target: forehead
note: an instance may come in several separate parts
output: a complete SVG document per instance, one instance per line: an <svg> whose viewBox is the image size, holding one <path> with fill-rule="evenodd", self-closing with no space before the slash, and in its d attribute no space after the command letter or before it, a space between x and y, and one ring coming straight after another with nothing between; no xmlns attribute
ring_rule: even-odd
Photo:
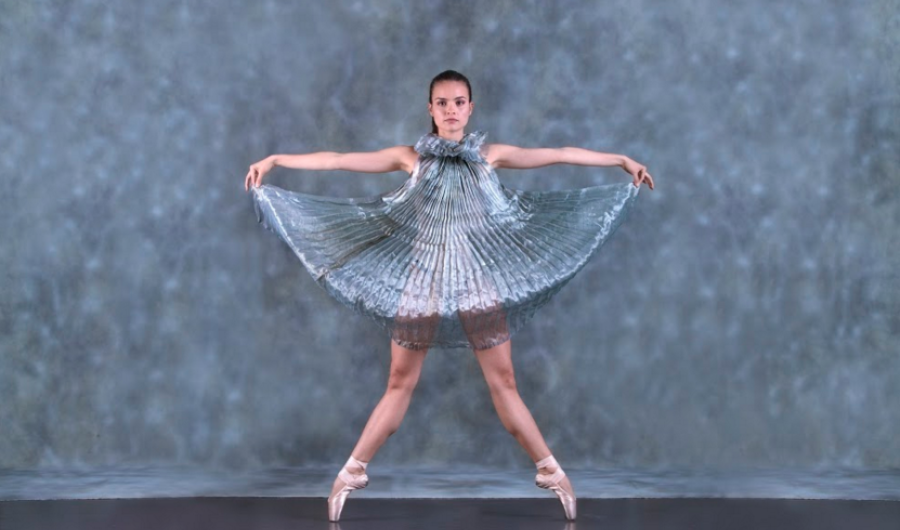
<svg viewBox="0 0 900 530"><path fill-rule="evenodd" d="M445 99L468 98L468 90L465 83L460 81L442 81L435 84L432 91L432 99L438 99L440 98Z"/></svg>

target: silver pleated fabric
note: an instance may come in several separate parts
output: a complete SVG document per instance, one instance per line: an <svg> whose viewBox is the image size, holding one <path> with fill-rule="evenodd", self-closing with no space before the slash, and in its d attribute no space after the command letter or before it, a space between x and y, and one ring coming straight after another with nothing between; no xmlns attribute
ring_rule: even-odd
<svg viewBox="0 0 900 530"><path fill-rule="evenodd" d="M433 347L486 349L507 341L583 267L619 226L636 199L639 189L630 182L568 190L535 192L516 190L503 186L483 156L485 133L475 130L456 142L426 133L414 146L420 157L409 179L397 190L365 198L335 198L292 192L267 184L251 188L258 221L279 235L290 247L316 281L339 302L376 321L399 345L419 351Z"/></svg>

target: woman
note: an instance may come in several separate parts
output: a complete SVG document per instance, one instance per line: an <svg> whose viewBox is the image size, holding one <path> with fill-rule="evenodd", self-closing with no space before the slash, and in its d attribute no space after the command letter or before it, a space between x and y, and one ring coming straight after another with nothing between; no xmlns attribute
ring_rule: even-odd
<svg viewBox="0 0 900 530"><path fill-rule="evenodd" d="M349 492L367 486L366 465L390 435L398 429L408 407L429 347L472 347L481 366L502 423L534 461L537 468L536 485L558 495L568 520L576 519L576 502L573 487L551 452L516 388L509 337L561 288L614 231L633 202L641 183L655 187L646 167L625 156L572 147L529 149L483 142L485 134L463 132L474 109L468 78L450 69L436 76L430 84L428 109L432 119L432 133L422 137L415 146L398 146L375 152L357 153L322 152L293 155L272 155L250 166L244 188L252 190L258 219L286 241L320 285L341 302L374 319L390 333L392 360L387 390L368 421L354 450L336 479L328 500L330 521L337 521ZM399 189L374 197L342 199L296 193L260 183L275 165L296 169L339 170L374 173L405 171L411 176ZM510 189L498 182L494 168L527 169L562 163L590 166L619 166L632 175L632 183L560 191L530 192Z"/></svg>

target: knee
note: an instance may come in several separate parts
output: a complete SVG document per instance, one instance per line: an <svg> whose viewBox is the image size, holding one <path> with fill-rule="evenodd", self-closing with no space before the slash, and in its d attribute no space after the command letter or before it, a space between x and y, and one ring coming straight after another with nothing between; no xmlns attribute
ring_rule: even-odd
<svg viewBox="0 0 900 530"><path fill-rule="evenodd" d="M397 391L412 392L416 387L419 376L419 372L407 369L392 368L390 372L387 388L389 390Z"/></svg>
<svg viewBox="0 0 900 530"><path fill-rule="evenodd" d="M491 392L517 392L517 388L514 373L512 370L501 370L490 375L486 379Z"/></svg>

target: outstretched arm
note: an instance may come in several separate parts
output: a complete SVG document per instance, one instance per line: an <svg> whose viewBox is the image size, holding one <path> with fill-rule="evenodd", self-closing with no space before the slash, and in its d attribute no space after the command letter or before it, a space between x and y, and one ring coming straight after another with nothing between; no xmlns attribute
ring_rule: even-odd
<svg viewBox="0 0 900 530"><path fill-rule="evenodd" d="M245 179L245 189L249 190L250 185L259 186L264 175L276 166L295 169L316 170L341 170L371 173L384 173L403 170L411 173L417 155L411 146L397 146L373 152L340 153L336 152L319 152L304 154L280 154L272 155L250 166L249 171Z"/></svg>
<svg viewBox="0 0 900 530"><path fill-rule="evenodd" d="M622 166L626 157L622 155L593 151L574 147L550 148L524 148L502 144L491 144L488 149L487 160L496 168L525 169L537 168L555 164L567 164L597 166Z"/></svg>
<svg viewBox="0 0 900 530"><path fill-rule="evenodd" d="M502 144L490 144L487 150L486 159L494 168L527 169L537 168L555 164L568 164L590 166L620 166L634 177L634 185L639 186L642 181L646 180L650 188L654 187L652 179L644 166L624 155L594 151L576 147L548 148L523 148Z"/></svg>

